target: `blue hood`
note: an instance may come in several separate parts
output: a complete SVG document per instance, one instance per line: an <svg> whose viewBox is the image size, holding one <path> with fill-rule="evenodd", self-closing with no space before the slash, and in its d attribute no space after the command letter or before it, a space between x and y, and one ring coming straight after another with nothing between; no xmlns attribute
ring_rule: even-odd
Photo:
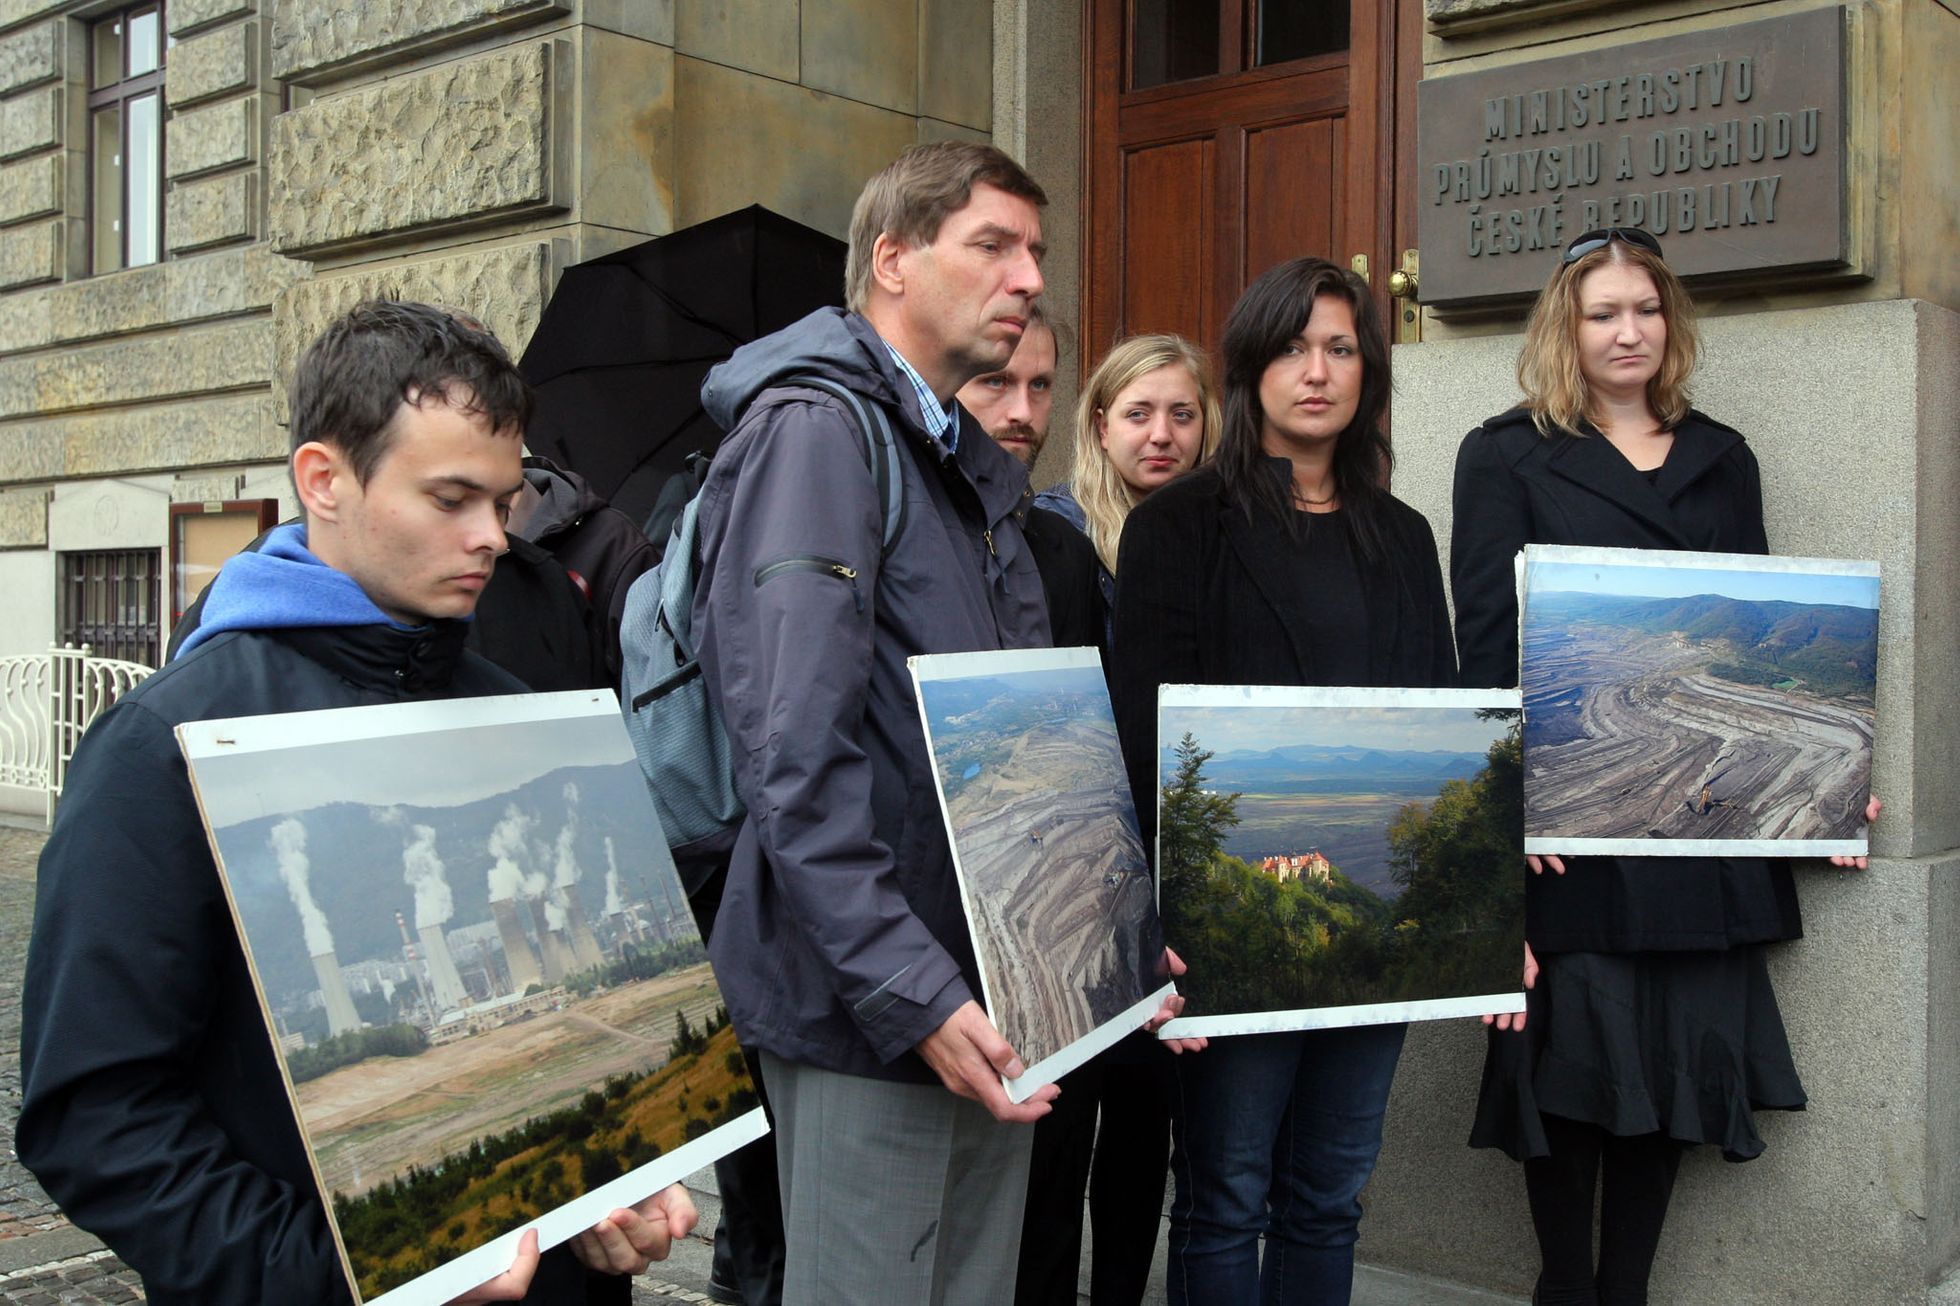
<svg viewBox="0 0 1960 1306"><path fill-rule="evenodd" d="M181 658L212 637L231 630L384 625L401 632L421 629L394 621L375 604L352 577L325 564L308 550L304 524L290 521L267 533L257 551L242 552L226 561L205 596L199 625L182 643L176 657Z"/></svg>
<svg viewBox="0 0 1960 1306"><path fill-rule="evenodd" d="M701 391L704 410L724 431L733 431L748 407L763 391L791 377L815 375L832 379L870 398L903 407L917 424L917 402L910 385L899 386L896 370L881 337L862 316L832 307L817 310L782 330L740 347L728 360L711 369Z"/></svg>

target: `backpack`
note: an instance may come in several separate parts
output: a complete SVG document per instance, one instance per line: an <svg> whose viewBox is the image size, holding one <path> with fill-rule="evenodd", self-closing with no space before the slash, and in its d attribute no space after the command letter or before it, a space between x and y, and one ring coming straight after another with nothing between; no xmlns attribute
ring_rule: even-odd
<svg viewBox="0 0 1960 1306"><path fill-rule="evenodd" d="M633 582L622 616L622 712L646 783L687 892L693 895L731 848L745 809L735 787L732 746L703 680L691 628L692 605L700 567L697 532L700 503L698 485L672 528L659 564ZM851 416L884 511L881 557L889 556L904 516L903 482L892 425L882 408L826 377L794 377L771 386L816 389L840 401Z"/></svg>

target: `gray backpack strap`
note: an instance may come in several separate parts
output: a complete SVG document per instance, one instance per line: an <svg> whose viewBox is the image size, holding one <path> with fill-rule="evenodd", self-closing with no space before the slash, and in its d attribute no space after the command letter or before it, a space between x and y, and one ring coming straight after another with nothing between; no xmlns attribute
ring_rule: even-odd
<svg viewBox="0 0 1960 1306"><path fill-rule="evenodd" d="M881 556L889 556L903 524L905 506L902 471L896 438L883 405L867 401L855 391L825 377L805 376L786 383L820 390L838 400L851 415L863 445L863 453L872 475L884 517Z"/></svg>

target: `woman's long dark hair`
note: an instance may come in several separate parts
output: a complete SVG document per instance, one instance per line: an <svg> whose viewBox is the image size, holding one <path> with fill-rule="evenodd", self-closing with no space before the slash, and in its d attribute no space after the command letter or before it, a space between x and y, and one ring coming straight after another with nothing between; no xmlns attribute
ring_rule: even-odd
<svg viewBox="0 0 1960 1306"><path fill-rule="evenodd" d="M1304 257L1279 265L1259 277L1242 295L1226 321L1224 337L1223 431L1215 461L1228 495L1249 513L1269 512L1290 530L1297 528L1289 481L1274 476L1262 447L1263 411L1258 390L1267 367L1306 326L1318 295L1329 294L1345 301L1352 309L1363 367L1361 395L1354 419L1337 437L1332 463L1334 485L1362 554L1373 561L1384 553L1383 514L1393 456L1380 424L1391 392L1390 356L1386 336L1365 281L1324 259Z"/></svg>

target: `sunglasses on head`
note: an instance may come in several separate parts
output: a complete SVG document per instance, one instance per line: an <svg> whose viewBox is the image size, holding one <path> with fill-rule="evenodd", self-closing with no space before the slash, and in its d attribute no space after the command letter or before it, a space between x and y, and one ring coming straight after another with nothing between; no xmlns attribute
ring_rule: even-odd
<svg viewBox="0 0 1960 1306"><path fill-rule="evenodd" d="M1648 251L1657 257L1662 257L1661 247L1657 239L1645 230L1633 227L1611 227L1581 234L1570 243L1562 259L1562 264L1568 264L1606 246L1615 239Z"/></svg>

